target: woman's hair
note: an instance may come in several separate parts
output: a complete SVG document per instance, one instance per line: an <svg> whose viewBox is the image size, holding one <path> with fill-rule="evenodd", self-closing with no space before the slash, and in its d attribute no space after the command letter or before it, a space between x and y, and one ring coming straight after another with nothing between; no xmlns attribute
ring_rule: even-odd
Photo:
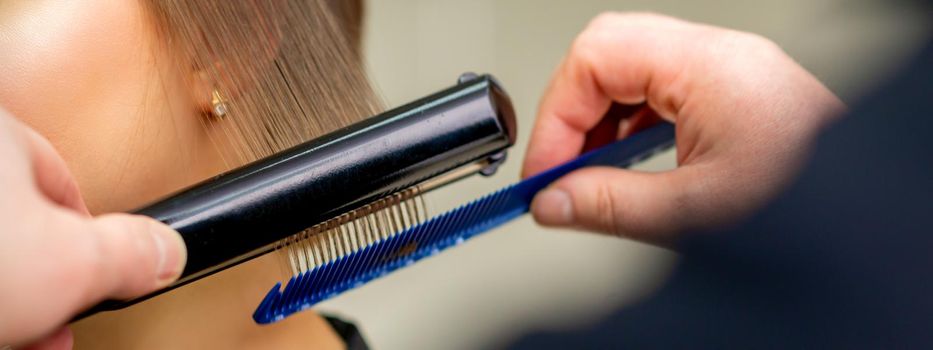
<svg viewBox="0 0 933 350"><path fill-rule="evenodd" d="M381 106L366 78L359 51L363 4L357 0L144 0L149 2L158 31L182 68L202 72L200 79L210 83L225 101L227 113L223 118L204 117L206 128L218 128L227 140L216 140L230 148L220 151L229 166L236 166L276 152L347 125L378 112Z"/></svg>

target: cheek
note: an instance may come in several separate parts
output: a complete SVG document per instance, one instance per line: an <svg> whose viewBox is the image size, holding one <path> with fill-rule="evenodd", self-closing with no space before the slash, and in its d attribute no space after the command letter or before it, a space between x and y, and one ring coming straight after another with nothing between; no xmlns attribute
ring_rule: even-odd
<svg viewBox="0 0 933 350"><path fill-rule="evenodd" d="M166 74L156 66L168 57L155 57L157 39L139 1L57 0L22 1L12 0L14 5L0 4L0 105L48 138L65 159L77 179L90 208L96 212L131 209L143 200L150 200L189 181L186 177L167 171L169 167L177 167L178 149L190 147L184 144L199 140L197 119L179 111L189 111L190 99L180 92L178 74Z"/></svg>
<svg viewBox="0 0 933 350"><path fill-rule="evenodd" d="M21 1L17 7L6 9L3 23L0 27L0 102L26 122L53 131L51 125L60 124L60 118L102 103L119 91L126 95L136 88L127 82L139 83L138 74L145 66L140 53L146 44L137 2L131 1L106 2L112 6L105 6L104 1L63 0L59 1Z"/></svg>

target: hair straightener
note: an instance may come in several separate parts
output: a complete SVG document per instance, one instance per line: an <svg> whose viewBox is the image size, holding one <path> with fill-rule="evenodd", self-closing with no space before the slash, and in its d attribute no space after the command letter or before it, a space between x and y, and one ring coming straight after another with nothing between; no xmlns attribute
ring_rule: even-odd
<svg viewBox="0 0 933 350"><path fill-rule="evenodd" d="M283 290L277 283L261 303L252 317L259 323L274 322L332 296L407 265L525 213L534 194L560 176L582 166L597 165L627 166L673 144L673 127L669 124L662 124L441 215L428 220L418 195L475 173L491 176L506 157L506 149L515 143L516 121L510 98L492 76L461 75L457 85L218 176L135 212L166 223L181 234L188 248L188 262L179 280L160 291L128 301L106 301L80 314L77 319L102 311L126 307L274 250L283 250L294 275Z"/></svg>

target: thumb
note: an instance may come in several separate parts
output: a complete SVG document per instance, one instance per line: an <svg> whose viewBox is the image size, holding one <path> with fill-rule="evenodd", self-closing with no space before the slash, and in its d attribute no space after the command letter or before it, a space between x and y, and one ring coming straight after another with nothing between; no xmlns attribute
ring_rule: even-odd
<svg viewBox="0 0 933 350"><path fill-rule="evenodd" d="M14 262L29 261L29 269L14 269L6 279L17 282L20 287L9 292L6 298L0 298L0 309L17 320L15 324L0 324L9 329L0 329L0 339L12 335L13 342L33 341L54 331L52 326L64 324L73 315L105 299L125 299L142 295L167 285L178 277L186 260L186 251L180 235L162 223L147 217L125 214L109 214L94 218L88 218L58 207L53 207L36 221L27 217L24 221L32 229L20 239L19 249L8 252L7 258ZM30 291L22 295L16 291Z"/></svg>
<svg viewBox="0 0 933 350"><path fill-rule="evenodd" d="M678 213L679 194L675 171L659 173L644 173L606 167L593 167L579 170L567 175L536 195L531 205L531 211L536 221L544 226L567 227L612 234L650 242L667 241L670 235L680 228L675 226L679 221L674 218Z"/></svg>
<svg viewBox="0 0 933 350"><path fill-rule="evenodd" d="M153 219L144 216L124 214L108 214L92 219L89 232L96 244L98 257L91 272L98 285L89 285L87 290L92 299L118 298L123 299L139 296L165 286L177 279L183 269L186 259L186 250L181 236L169 227Z"/></svg>

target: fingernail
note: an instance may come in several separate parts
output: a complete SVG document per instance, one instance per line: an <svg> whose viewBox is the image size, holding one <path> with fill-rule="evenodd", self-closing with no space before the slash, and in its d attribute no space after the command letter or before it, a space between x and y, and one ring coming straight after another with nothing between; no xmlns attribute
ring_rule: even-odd
<svg viewBox="0 0 933 350"><path fill-rule="evenodd" d="M573 220L573 211L571 199L568 193L562 190L554 188L548 188L538 193L535 197L532 203L532 211L536 220L542 225L551 226L567 226L572 224Z"/></svg>
<svg viewBox="0 0 933 350"><path fill-rule="evenodd" d="M160 285L166 285L176 280L183 270L186 259L186 250L184 242L179 234L161 223L153 222L150 227L150 231L156 244L159 256L159 261L157 267L157 278Z"/></svg>

